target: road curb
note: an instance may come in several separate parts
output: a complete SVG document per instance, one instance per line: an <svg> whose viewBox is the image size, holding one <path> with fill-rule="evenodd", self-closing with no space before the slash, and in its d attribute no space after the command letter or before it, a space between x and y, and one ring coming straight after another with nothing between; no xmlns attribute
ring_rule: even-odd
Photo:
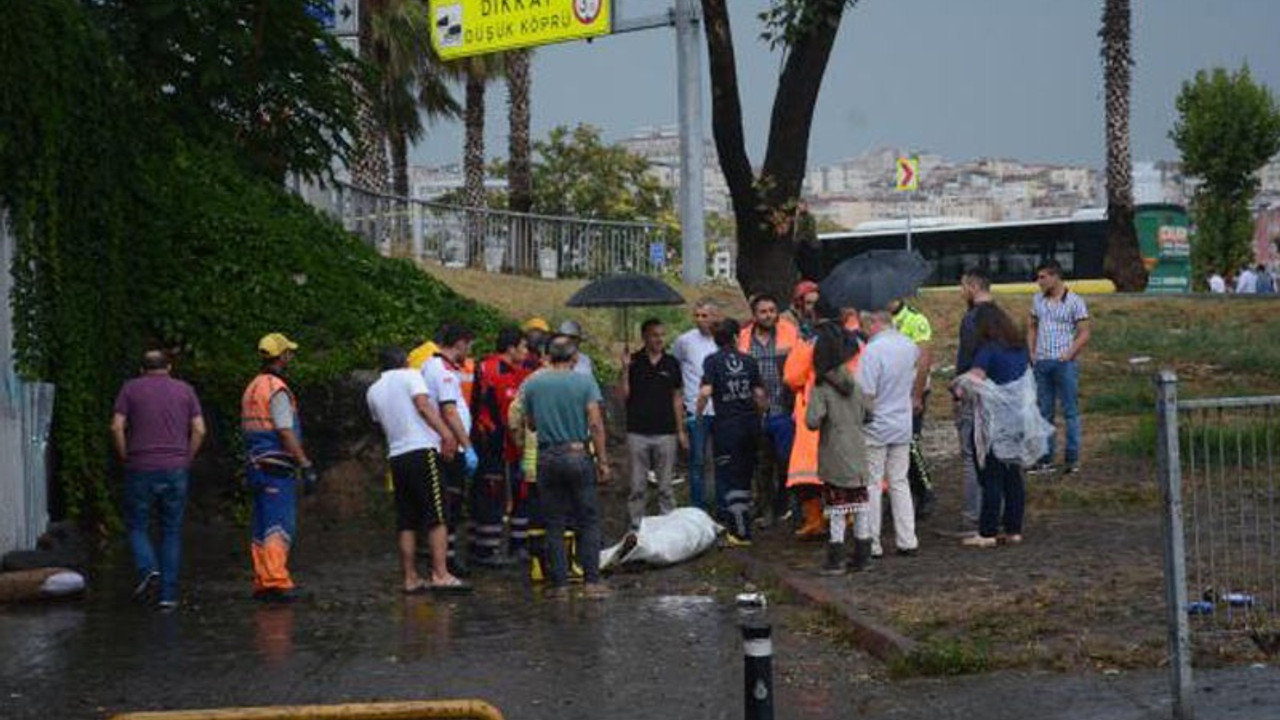
<svg viewBox="0 0 1280 720"><path fill-rule="evenodd" d="M808 604L831 612L849 627L855 645L879 660L887 663L913 654L919 647L918 643L861 615L848 600L831 591L819 581L787 568L778 563L768 561L746 554L725 553L724 556L741 567L745 575L756 582L772 582L783 586Z"/></svg>

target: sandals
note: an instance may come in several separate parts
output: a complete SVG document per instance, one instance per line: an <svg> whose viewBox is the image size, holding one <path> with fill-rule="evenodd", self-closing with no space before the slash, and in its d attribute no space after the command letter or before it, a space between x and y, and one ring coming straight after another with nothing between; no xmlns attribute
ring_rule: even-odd
<svg viewBox="0 0 1280 720"><path fill-rule="evenodd" d="M449 581L442 583L436 583L424 582L424 587L429 591L441 594L465 594L473 591L473 586L469 583L463 581L455 577Z"/></svg>

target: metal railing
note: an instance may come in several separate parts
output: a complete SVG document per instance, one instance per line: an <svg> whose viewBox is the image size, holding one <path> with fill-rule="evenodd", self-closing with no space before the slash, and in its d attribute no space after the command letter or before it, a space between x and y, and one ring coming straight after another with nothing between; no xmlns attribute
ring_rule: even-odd
<svg viewBox="0 0 1280 720"><path fill-rule="evenodd" d="M142 712L136 712L114 715L110 720L418 720L441 719L474 720L503 720L503 715L497 708L482 700L437 700L376 703L358 703L335 705L278 706Z"/></svg>
<svg viewBox="0 0 1280 720"><path fill-rule="evenodd" d="M1191 673L1194 643L1246 637L1264 648L1280 639L1280 501L1276 474L1280 467L1280 396L1242 397L1177 400L1177 375L1166 370L1157 377L1157 463L1164 508L1165 571L1175 718L1185 720L1193 716Z"/></svg>
<svg viewBox="0 0 1280 720"><path fill-rule="evenodd" d="M347 230L358 234L384 255L407 257L454 267L470 267L497 273L538 276L549 279L565 277L591 278L615 272L662 273L668 262L666 235L663 227L650 223L620 222L515 213L501 210L469 208L372 192L345 184L336 184L330 208Z"/></svg>

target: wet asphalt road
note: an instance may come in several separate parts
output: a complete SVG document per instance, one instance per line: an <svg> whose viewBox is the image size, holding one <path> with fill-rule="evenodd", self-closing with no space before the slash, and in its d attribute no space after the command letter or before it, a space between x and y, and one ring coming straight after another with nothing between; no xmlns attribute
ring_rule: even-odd
<svg viewBox="0 0 1280 720"><path fill-rule="evenodd" d="M78 602L0 608L0 718L100 718L130 710L451 698L485 698L512 719L626 718L721 719L743 717L740 617L728 599L741 583L710 560L616 579L617 595L606 602L547 602L515 573L480 575L475 595L450 599L400 596L390 538L384 533L306 528L293 564L300 582L306 583L311 598L292 607L261 607L248 598L247 556L239 533L204 533L189 540L183 607L174 614L157 614L127 602L130 574L122 552L113 553L94 573L92 595ZM791 606L774 606L778 719L927 718L1152 720L1169 717L1167 683L1164 672L1129 673L1119 677L1002 673L976 677L889 682L881 665L833 641L821 628L822 616ZM1200 718L1271 719L1280 717L1280 672L1275 667L1198 673Z"/></svg>
<svg viewBox="0 0 1280 720"><path fill-rule="evenodd" d="M120 552L96 571L92 594L83 601L0 609L0 707L4 718L92 718L126 710L447 698L484 698L514 718L741 718L741 647L738 611L699 580L696 566L619 579L619 594L605 602L544 600L517 572L478 574L476 594L452 598L400 595L390 539L381 533L329 531L302 540L291 565L310 598L290 607L263 607L248 598L247 562L238 535L208 535L189 542L182 608L164 615L127 602L129 571ZM795 717L836 717L819 711Z"/></svg>

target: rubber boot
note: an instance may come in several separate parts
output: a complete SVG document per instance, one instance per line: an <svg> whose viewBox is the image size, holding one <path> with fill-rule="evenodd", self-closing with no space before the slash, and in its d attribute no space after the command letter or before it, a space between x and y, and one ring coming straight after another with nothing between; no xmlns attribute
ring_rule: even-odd
<svg viewBox="0 0 1280 720"><path fill-rule="evenodd" d="M848 568L850 572L862 572L869 568L871 559L872 539L855 539L853 552L849 559Z"/></svg>
<svg viewBox="0 0 1280 720"><path fill-rule="evenodd" d="M564 535L566 554L569 566L569 571L568 573L570 582L583 582L584 578L584 572L578 561L576 532L567 530Z"/></svg>
<svg viewBox="0 0 1280 720"><path fill-rule="evenodd" d="M545 530L539 529L532 529L529 534L528 542L530 577L532 583L542 583L546 578L547 569L546 558Z"/></svg>
<svg viewBox="0 0 1280 720"><path fill-rule="evenodd" d="M819 572L821 576L836 576L844 574L846 571L845 560L846 562L844 543L828 542L826 546L826 560Z"/></svg>
<svg viewBox="0 0 1280 720"><path fill-rule="evenodd" d="M801 502L801 507L803 519L803 524L795 533L796 538L802 540L818 540L827 537L828 532L823 515L821 497L805 497Z"/></svg>

